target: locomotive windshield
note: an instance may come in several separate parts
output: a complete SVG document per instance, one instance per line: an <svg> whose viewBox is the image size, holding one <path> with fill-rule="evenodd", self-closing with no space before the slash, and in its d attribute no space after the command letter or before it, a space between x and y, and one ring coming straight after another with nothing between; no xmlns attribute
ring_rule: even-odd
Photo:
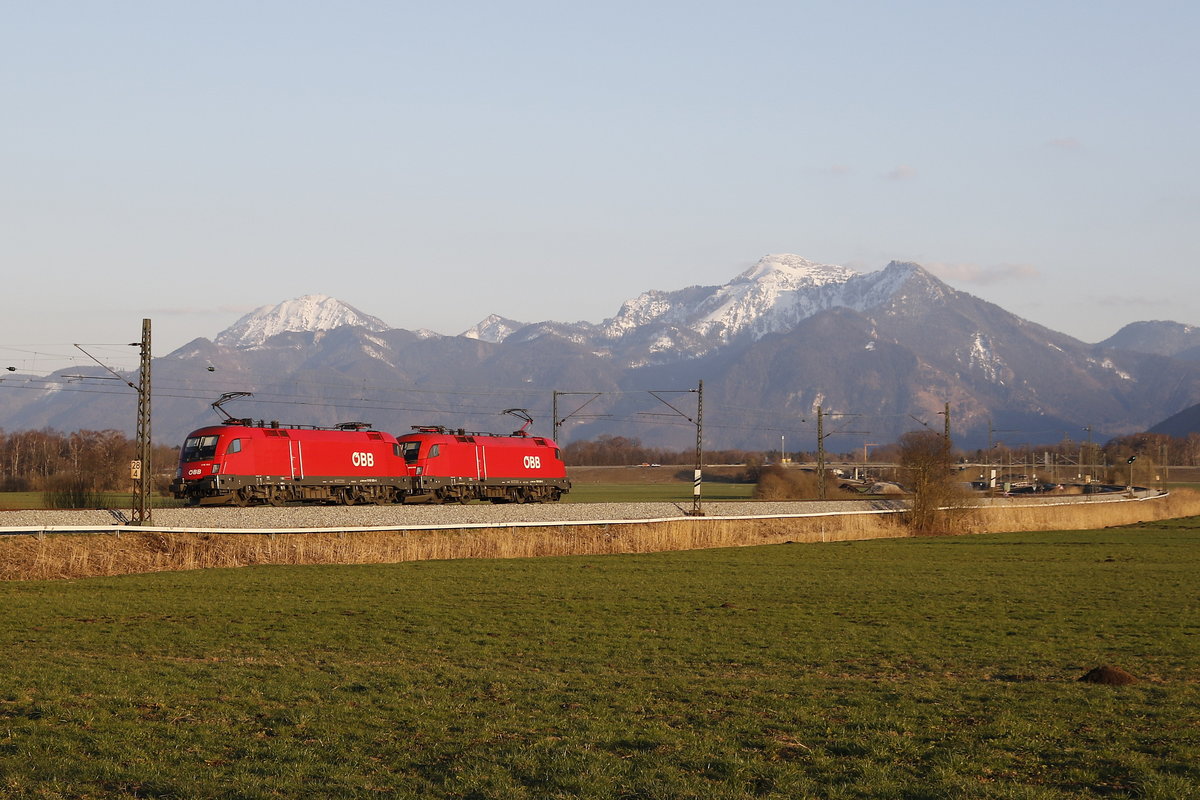
<svg viewBox="0 0 1200 800"><path fill-rule="evenodd" d="M400 443L402 448L402 452L404 459L407 464L411 464L417 461L419 452L420 442L410 441Z"/></svg>
<svg viewBox="0 0 1200 800"><path fill-rule="evenodd" d="M185 462L205 460L210 460L215 457L218 438L217 434L208 436L187 437L181 452L181 460Z"/></svg>

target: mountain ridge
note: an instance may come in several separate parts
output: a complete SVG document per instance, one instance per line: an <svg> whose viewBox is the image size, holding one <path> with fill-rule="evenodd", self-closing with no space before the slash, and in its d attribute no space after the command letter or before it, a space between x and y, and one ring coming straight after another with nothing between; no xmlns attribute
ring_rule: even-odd
<svg viewBox="0 0 1200 800"><path fill-rule="evenodd" d="M403 430L414 423L485 429L494 424L489 408L527 407L535 411L539 432L571 438L621 434L672 447L680 445L680 420L666 420L647 389L705 386L706 447L769 448L783 431L802 440L817 408L856 416L858 424L833 433L829 446L861 447L863 441L890 441L922 419L929 423L951 402L955 443L980 447L1003 438L1042 441L1070 438L1086 428L1104 436L1145 429L1200 400L1200 363L1160 353L1086 343L1027 320L944 283L916 263L893 261L879 271L865 273L774 253L722 285L642 292L601 323L545 321L525 324L494 314L457 336L394 328L331 297L312 295L257 309L211 339L199 338L154 361L155 385L169 388L155 403L155 435L171 441L213 419L208 404L225 391L253 391L235 414L270 420L291 412L294 422L323 425L367 418L384 430ZM130 428L120 398L78 393L63 374L59 390L0 394L0 419L6 427ZM551 420L550 395L594 395L583 414L568 408ZM1188 344L1179 328L1164 329L1171 348Z"/></svg>
<svg viewBox="0 0 1200 800"><path fill-rule="evenodd" d="M233 347L260 347L273 336L289 332L326 331L345 326L360 327L379 332L392 329L379 318L364 313L341 301L323 294L308 294L273 305L264 305L245 315L212 339L216 344Z"/></svg>

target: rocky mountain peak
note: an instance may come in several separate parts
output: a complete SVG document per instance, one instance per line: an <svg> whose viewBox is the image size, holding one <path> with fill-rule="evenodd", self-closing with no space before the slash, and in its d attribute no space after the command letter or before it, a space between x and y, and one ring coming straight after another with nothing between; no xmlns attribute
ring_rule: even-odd
<svg viewBox="0 0 1200 800"><path fill-rule="evenodd" d="M276 305L263 306L244 316L214 339L215 343L226 347L249 348L259 347L271 337L284 332L304 332L325 331L344 326L354 326L377 332L390 330L391 326L336 299L323 294L311 294L288 300Z"/></svg>
<svg viewBox="0 0 1200 800"><path fill-rule="evenodd" d="M857 273L840 265L819 264L794 254L769 254L764 256L753 266L736 277L730 284L746 283L769 284L786 290L825 285L831 283L843 283Z"/></svg>
<svg viewBox="0 0 1200 800"><path fill-rule="evenodd" d="M459 335L465 337L493 343L501 342L516 330L525 327L526 323L515 321L496 314L490 314L476 325Z"/></svg>

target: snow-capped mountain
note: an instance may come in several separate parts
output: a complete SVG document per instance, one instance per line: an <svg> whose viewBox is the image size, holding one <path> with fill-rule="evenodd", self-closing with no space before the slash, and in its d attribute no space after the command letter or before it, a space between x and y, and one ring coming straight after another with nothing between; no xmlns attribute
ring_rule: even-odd
<svg viewBox="0 0 1200 800"><path fill-rule="evenodd" d="M476 325L460 334L464 337L494 343L500 342L517 330L525 327L527 323L515 321L495 314L491 314Z"/></svg>
<svg viewBox="0 0 1200 800"><path fill-rule="evenodd" d="M273 306L263 306L244 316L214 338L214 343L225 347L250 348L262 346L270 337L286 332L305 332L326 331L345 326L351 326L378 332L390 331L391 327L376 317L368 315L334 298L319 294L311 294L288 300Z"/></svg>
<svg viewBox="0 0 1200 800"><path fill-rule="evenodd" d="M715 447L770 447L782 430L799 432L818 406L856 415L855 429L874 441L888 442L920 420L934 421L949 401L956 445L981 448L999 430L1015 441L1048 441L1077 436L1085 427L1099 436L1138 431L1200 401L1200 361L1187 359L1198 331L1175 323L1143 323L1101 344L1087 344L1029 321L947 285L916 264L895 262L876 272L862 273L789 255L769 255L723 285L643 292L600 323L545 321L525 325L495 314L457 337L395 328L331 298L316 294L258 309L212 339L199 338L154 362L154 380L190 388L189 393L155 399L155 435L170 443L213 418L208 403L225 392L239 390L305 398L295 409L244 399L236 414L322 425L366 417L381 430L402 431L414 423L489 430L496 425L486 408L529 407L546 434L552 391L598 396L563 432L568 439L617 435L677 446L680 427L653 420L659 408L638 406L647 389L705 386L706 442ZM129 428L128 398L66 391L0 393L0 428Z"/></svg>
<svg viewBox="0 0 1200 800"><path fill-rule="evenodd" d="M729 282L719 286L695 286L673 291L650 290L624 303L616 315L598 324L541 322L505 331L488 318L471 330L486 330L494 341L527 341L549 334L591 346L596 353L616 359L627 366L642 366L707 355L742 339L756 341L767 335L789 332L803 320L833 308L847 308L864 313L889 301L916 275L928 275L916 264L893 262L881 271L861 274L839 265L819 264L792 254L774 254L765 256ZM925 294L939 295L950 290L938 281L918 280Z"/></svg>
<svg viewBox="0 0 1200 800"><path fill-rule="evenodd" d="M601 324L602 333L609 339L620 339L633 330L656 323L687 329L703 337L725 344L745 332L757 339L768 333L790 329L800 320L833 305L842 305L839 289L858 274L846 267L814 263L793 254L766 255L752 267L722 286L690 288L672 292L650 291L626 302L616 316Z"/></svg>

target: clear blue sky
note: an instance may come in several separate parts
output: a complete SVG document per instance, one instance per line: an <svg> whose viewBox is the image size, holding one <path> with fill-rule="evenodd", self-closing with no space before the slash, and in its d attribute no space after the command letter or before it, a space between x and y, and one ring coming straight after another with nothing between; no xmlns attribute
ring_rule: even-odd
<svg viewBox="0 0 1200 800"><path fill-rule="evenodd" d="M602 320L643 290L723 283L767 253L786 252L870 272L895 259L919 261L954 286L1086 341L1099 341L1130 321L1162 318L1200 325L1200 179L1199 6L1195 2L877 3L782 2L428 3L394 2L0 2L0 258L5 272L0 344L136 341L144 315L154 319L156 355L221 330L252 308L308 293L331 294L395 326L457 334L492 312L520 320Z"/></svg>

